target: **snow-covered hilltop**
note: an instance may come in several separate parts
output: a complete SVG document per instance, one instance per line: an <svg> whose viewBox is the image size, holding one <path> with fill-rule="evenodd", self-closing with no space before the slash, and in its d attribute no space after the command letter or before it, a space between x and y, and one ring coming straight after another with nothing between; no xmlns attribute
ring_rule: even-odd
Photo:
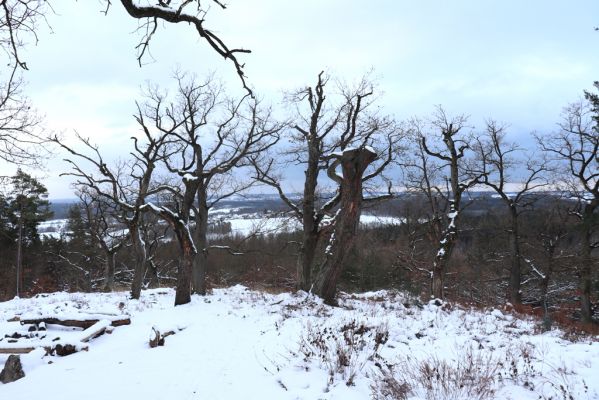
<svg viewBox="0 0 599 400"><path fill-rule="evenodd" d="M330 307L303 292L272 295L236 286L226 289L216 289L206 297L193 296L191 304L173 307L173 290L161 289L144 291L140 300L130 300L127 293L56 293L0 303L0 347L5 346L15 332L26 334L29 327L7 321L21 315L125 314L131 316L131 322L91 341L88 349L65 357L45 356L42 350L21 356L26 375L22 380L0 386L0 398L5 399L164 399L465 399L599 399L599 344L596 338L581 338L576 342L564 340L560 331L538 334L536 321L519 319L499 310L475 311L440 302L425 304L397 292L376 292L340 296L340 307ZM160 332L175 332L165 339L165 347L150 348L148 343L153 327ZM48 326L46 336L71 336L76 328ZM0 364L9 357L2 353Z"/></svg>

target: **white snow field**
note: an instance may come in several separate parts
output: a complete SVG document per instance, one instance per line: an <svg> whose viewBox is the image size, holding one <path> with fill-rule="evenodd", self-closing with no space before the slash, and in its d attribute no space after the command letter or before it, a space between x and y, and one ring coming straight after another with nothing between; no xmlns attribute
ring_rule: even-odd
<svg viewBox="0 0 599 400"><path fill-rule="evenodd" d="M291 399L515 399L599 399L599 338L581 338L576 343L564 340L560 331L537 334L537 321L517 319L498 310L476 311L434 302L422 304L406 295L385 291L354 295L341 294L340 307L332 308L303 292L272 295L236 286L215 291L206 297L193 296L191 304L174 307L174 292L169 289L146 290L139 301L129 299L125 292L107 294L55 293L0 303L0 346L8 346L6 335L27 332L27 327L8 320L18 315L71 316L75 313L101 314L108 313L131 315L131 325L116 327L113 332L89 341L89 350L63 357L45 356L42 348L22 357L26 376L18 381L0 386L0 399L114 400L149 399ZM167 337L163 347L150 348L148 343L153 327L163 332L172 330L177 333ZM53 336L74 337L82 331L48 325L47 340ZM8 355L0 355L0 366L7 359Z"/></svg>

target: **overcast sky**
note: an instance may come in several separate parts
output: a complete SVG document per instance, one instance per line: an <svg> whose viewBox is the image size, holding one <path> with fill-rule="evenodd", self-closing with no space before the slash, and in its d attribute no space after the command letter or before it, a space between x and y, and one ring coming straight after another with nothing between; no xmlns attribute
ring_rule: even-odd
<svg viewBox="0 0 599 400"><path fill-rule="evenodd" d="M436 104L442 104L451 113L468 113L474 125L489 117L510 123L512 136L524 138L529 132L553 129L563 106L576 99L599 78L599 33L592 29L599 24L599 4L597 0L572 1L554 0L467 0L437 1L391 0L369 1L339 0L229 0L227 11L212 7L207 17L206 26L219 33L229 46L252 49L251 55L241 55L249 83L259 95L275 105L281 100L281 92L314 83L317 73L322 70L346 80L356 80L372 68L384 95L381 103L387 112L401 119L430 113ZM107 17L101 14L102 1L54 1L55 15L48 17L52 30L42 27L37 46L30 46L24 58L30 69L26 74L27 92L40 112L46 116L47 126L68 136L75 130L90 138L113 156L125 156L131 134L137 129L131 116L142 85L149 80L168 87L175 67L203 75L215 70L233 92L241 93L240 83L231 64L222 60L203 43L189 26L161 26L150 49L155 60L140 69L136 61L137 22L125 14L119 2L115 1ZM57 177L65 165L55 160L42 175L52 198L72 197L68 179Z"/></svg>

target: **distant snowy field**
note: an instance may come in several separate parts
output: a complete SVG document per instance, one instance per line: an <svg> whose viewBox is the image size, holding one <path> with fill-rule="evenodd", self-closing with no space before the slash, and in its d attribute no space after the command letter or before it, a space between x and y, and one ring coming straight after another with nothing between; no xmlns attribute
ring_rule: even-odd
<svg viewBox="0 0 599 400"><path fill-rule="evenodd" d="M245 236L253 234L271 234L296 231L300 229L300 225L298 221L292 218L272 217L259 217L254 214L243 214L243 208L215 209L211 214L211 220L218 219L231 224L231 232L238 235ZM62 237L68 240L67 231L68 219L57 219L41 222L38 228L41 237L45 239L59 239ZM368 215L363 213L360 218L360 222L364 225L374 226L391 225L398 225L402 223L402 219L397 217ZM128 231L124 229L118 232L124 234Z"/></svg>
<svg viewBox="0 0 599 400"><path fill-rule="evenodd" d="M27 327L6 320L22 314L70 315L77 312L129 314L133 322L89 342L89 350L64 357L44 356L41 350L23 357L26 377L16 382L0 386L0 399L116 400L121 399L290 399L462 399L599 399L599 338L582 340L576 343L563 340L559 331L535 335L535 322L519 320L498 310L476 312L446 305L424 304L399 293L381 292L341 296L340 307L332 308L305 293L271 295L236 286L217 290L205 297L193 296L191 304L174 307L174 292L169 289L146 290L139 301L128 299L127 293L100 294L58 293L0 303L0 346L7 346L5 335L27 332ZM150 348L148 342L153 326L162 331L174 330L177 334L167 337L165 347ZM75 335L74 330L50 326L47 335ZM0 355L0 365L6 360L7 355Z"/></svg>

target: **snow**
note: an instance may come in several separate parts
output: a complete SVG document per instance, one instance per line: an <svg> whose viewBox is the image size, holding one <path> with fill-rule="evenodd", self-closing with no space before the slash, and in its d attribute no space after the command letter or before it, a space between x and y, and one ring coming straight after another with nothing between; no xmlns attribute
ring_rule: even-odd
<svg viewBox="0 0 599 400"><path fill-rule="evenodd" d="M231 228L233 233L245 236L255 233L265 234L266 233L273 233L292 232L300 229L301 225L297 220L289 218L277 217L265 218L267 217L258 218L249 217L251 218L234 218L226 219L227 222L231 223ZM374 226L395 225L399 225L405 221L401 218L387 216L363 215L360 216L360 223L366 225ZM323 220L323 224L327 224L331 221L328 218Z"/></svg>
<svg viewBox="0 0 599 400"><path fill-rule="evenodd" d="M199 178L189 173L187 173L183 175L182 180L185 181L197 181L198 179Z"/></svg>
<svg viewBox="0 0 599 400"><path fill-rule="evenodd" d="M599 366L599 338L581 338L576 343L564 340L560 331L536 334L536 321L515 318L499 309L476 311L437 301L426 303L397 292L382 291L340 296L340 307L327 307L317 298L304 292L273 295L237 286L214 291L206 297L193 296L190 304L173 307L174 290L158 289L144 291L140 300L130 300L127 293L56 293L0 303L0 336L27 331L26 327L6 321L16 315L52 312L59 315L71 313L131 315L132 325L116 327L110 335L104 335L88 342L89 349L66 357L45 356L40 349L23 356L26 377L16 382L0 386L0 399L59 398L63 400L80 400L83 393L86 400L125 399L328 399L370 399L376 387L383 384L381 372L391 365L413 384L409 400L426 399L426 392L418 380L421 363L443 363L457 369L469 357L476 362L475 373L480 374L493 366L492 399L514 399L563 398L560 385L575 399L599 399L599 382L596 377ZM148 342L153 326L162 332L172 330L176 334L166 337L165 346L150 348ZM82 335L84 331L62 328L61 339ZM466 398L462 388L454 388L463 395L452 398ZM47 335L59 327L49 325ZM0 354L0 364L9 356Z"/></svg>

